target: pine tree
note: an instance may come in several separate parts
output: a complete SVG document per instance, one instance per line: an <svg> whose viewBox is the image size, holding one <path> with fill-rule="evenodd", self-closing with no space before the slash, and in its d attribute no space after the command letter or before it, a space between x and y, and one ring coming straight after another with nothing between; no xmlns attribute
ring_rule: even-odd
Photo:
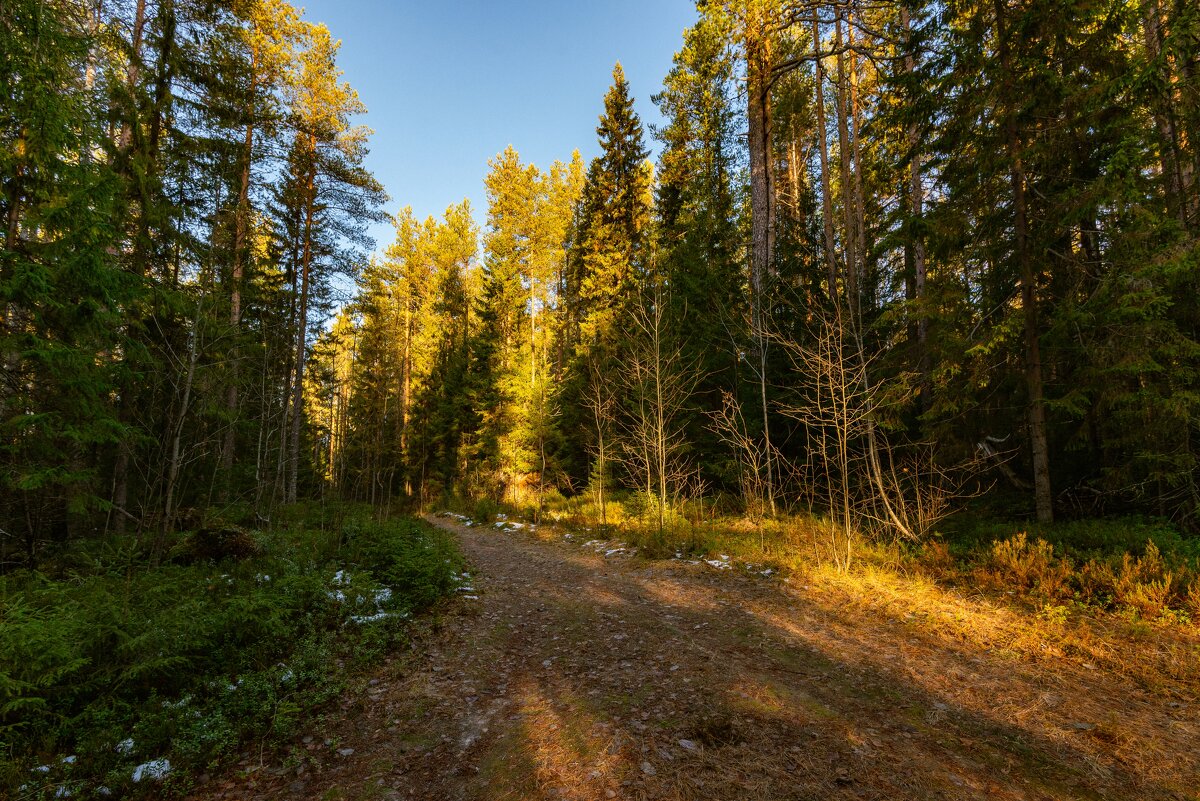
<svg viewBox="0 0 1200 801"><path fill-rule="evenodd" d="M284 496L289 503L298 499L301 432L303 428L303 382L306 354L315 310L323 295L332 271L353 265L353 254L340 251L340 243L365 244L365 225L378 217L377 207L385 197L382 188L361 165L366 153L367 129L349 124L351 115L365 110L352 88L338 81L341 75L335 64L337 46L324 26L309 26L291 104L292 124L295 130L286 171L278 196L283 238L293 285L295 350L292 362L286 485Z"/></svg>
<svg viewBox="0 0 1200 801"><path fill-rule="evenodd" d="M670 290L664 297L669 303L662 324L662 335L678 345L680 360L697 372L698 380L686 417L687 440L705 455L704 466L709 480L720 479L720 445L711 430L706 412L720 407L722 393L737 393L739 355L745 346L744 313L745 288L734 185L736 178L736 116L732 106L733 63L722 32L714 19L704 18L684 34L684 47L675 57L675 64L655 102L669 123L655 134L664 144L658 175L655 234L658 269Z"/></svg>
<svg viewBox="0 0 1200 801"><path fill-rule="evenodd" d="M116 237L110 221L115 213L117 185L112 171L93 153L103 136L103 108L82 84L94 42L92 26L77 3L17 2L0 11L0 123L0 218L5 222L0 253L0 496L0 524L6 561L15 537L32 565L37 543L51 534L61 537L73 534L99 505L102 492L97 456L127 435L108 401L116 382L112 360L101 355L121 348L121 307L136 297L140 289L123 274L110 255Z"/></svg>
<svg viewBox="0 0 1200 801"><path fill-rule="evenodd" d="M605 97L605 107L597 131L602 153L591 162L572 224L566 280L566 301L571 307L566 336L573 349L572 360L563 386L564 426L569 430L590 430L594 426L583 424L583 398L589 394L588 383L602 378L612 365L619 363L622 344L622 324L637 296L639 286L653 266L648 258L651 178L639 117L635 114L622 67L615 65L612 86ZM580 479L588 474L579 451L563 454L570 470Z"/></svg>

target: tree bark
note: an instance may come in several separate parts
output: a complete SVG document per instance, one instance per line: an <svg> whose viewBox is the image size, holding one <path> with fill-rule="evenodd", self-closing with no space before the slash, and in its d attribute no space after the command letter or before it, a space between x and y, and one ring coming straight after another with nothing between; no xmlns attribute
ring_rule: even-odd
<svg viewBox="0 0 1200 801"><path fill-rule="evenodd" d="M1162 60L1160 77L1164 88L1161 96L1156 98L1152 108L1152 115L1159 141L1161 170L1164 178L1167 205L1170 212L1186 231L1189 224L1189 213L1192 202L1189 198L1185 178L1185 159L1181 146L1177 123L1173 108L1174 81L1169 63L1162 54L1163 39L1161 0L1146 0L1142 6L1143 24L1143 34L1147 60L1151 62Z"/></svg>
<svg viewBox="0 0 1200 801"><path fill-rule="evenodd" d="M916 331L918 371L922 378L922 405L927 409L930 401L926 389L929 380L928 331L928 317L923 307L927 269L924 236L920 229L923 212L924 191L918 126L914 119L908 124L907 137L910 164L909 168L908 207L910 222L910 234L907 240L913 277L913 295L912 300L916 301ZM901 6L900 18L906 44L905 69L911 81L915 80L916 65L913 50L910 12L907 6Z"/></svg>
<svg viewBox="0 0 1200 801"><path fill-rule="evenodd" d="M220 465L224 475L221 495L222 501L228 501L231 489L231 474L235 459L237 419L239 404L239 349L237 340L241 314L241 284L243 279L249 222L249 194L251 182L255 127L254 122L254 99L257 87L257 51L251 59L251 83L243 145L238 197L235 213L235 226L233 248L233 261L230 279L230 308L229 321L233 337L233 343L230 350L230 372L226 398L227 427L223 441Z"/></svg>
<svg viewBox="0 0 1200 801"><path fill-rule="evenodd" d="M845 276L848 305L852 324L857 325L859 306L859 269L858 246L854 223L851 151L848 126L848 102L847 79L844 60L841 10L835 15L834 26L837 77L836 106L836 121L839 151L839 161L845 257Z"/></svg>
<svg viewBox="0 0 1200 801"><path fill-rule="evenodd" d="M761 11L753 18L747 19L744 44L747 67L747 98L748 108L751 197L751 265L750 274L752 335L755 341L764 440L767 444L767 494L771 515L775 514L773 466L770 453L769 413L767 391L767 343L764 314L766 279L774 261L775 229L772 206L771 133L770 89L772 66L769 35L765 19Z"/></svg>
<svg viewBox="0 0 1200 801"><path fill-rule="evenodd" d="M305 216L298 305L293 395L289 451L289 461L286 498L289 503L297 502L301 427L303 418L303 379L307 338L307 320L312 252L312 235L315 200L315 165L309 164L307 174L305 199ZM308 145L310 158L316 159L316 139L310 135Z"/></svg>
<svg viewBox="0 0 1200 801"><path fill-rule="evenodd" d="M1010 105L1005 112L1005 134L1009 160L1013 207L1015 248L1020 272L1020 287L1023 309L1028 413L1037 521L1044 523L1053 522L1053 512L1040 351L1036 277L1030 245L1025 173L1020 132L1016 114ZM1007 76L1013 74L1004 21L1004 0L994 0L1001 71ZM1005 77L1005 102L1011 104L1015 89Z"/></svg>
<svg viewBox="0 0 1200 801"><path fill-rule="evenodd" d="M819 54L821 41L817 14L813 15L812 28L815 57L815 101L821 175L821 194L824 240L824 252L827 265L830 299L837 299L837 265L829 171L829 161L827 127L824 104L824 72L821 58Z"/></svg>

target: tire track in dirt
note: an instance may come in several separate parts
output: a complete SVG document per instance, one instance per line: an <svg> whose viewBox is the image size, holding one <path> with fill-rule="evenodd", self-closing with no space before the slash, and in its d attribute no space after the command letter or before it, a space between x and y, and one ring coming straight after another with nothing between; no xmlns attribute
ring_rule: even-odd
<svg viewBox="0 0 1200 801"><path fill-rule="evenodd" d="M1199 744L1195 727L1107 673L1082 673L1064 664L1039 665L938 640L890 621L833 605L771 580L691 565L605 557L572 545L429 518L457 535L472 568L477 599L459 599L410 657L392 661L361 693L347 699L319 737L302 738L272 765L244 764L236 774L208 784L196 799L576 799L928 799L1195 798ZM1129 713L1133 733L1114 737L1107 727L1077 728L1074 722L1106 702ZM1122 757L1122 748L1142 755L1151 746L1163 751L1153 763Z"/></svg>

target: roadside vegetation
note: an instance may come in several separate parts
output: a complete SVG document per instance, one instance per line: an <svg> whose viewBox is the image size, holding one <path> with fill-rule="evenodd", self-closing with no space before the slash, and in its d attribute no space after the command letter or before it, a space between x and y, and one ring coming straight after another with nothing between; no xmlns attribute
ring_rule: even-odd
<svg viewBox="0 0 1200 801"><path fill-rule="evenodd" d="M286 508L272 527L254 531L220 525L171 536L160 559L146 540L133 536L74 542L45 561L38 571L16 571L0 578L0 795L19 799L161 796L185 791L198 773L217 767L247 745L266 747L291 735L306 717L343 693L357 673L407 642L414 618L456 587L461 558L448 534L411 518L378 519L364 506L310 504Z"/></svg>
<svg viewBox="0 0 1200 801"><path fill-rule="evenodd" d="M606 504L603 523L598 506L581 499L552 499L538 516L536 505L500 505L490 502L448 504L481 526L495 519L542 521L531 530L544 539L568 539L579 544L600 541L599 550L634 548L642 558L697 561L782 579L793 588L824 595L837 608L852 607L927 630L935 636L1036 659L1063 656L1090 670L1102 668L1133 678L1145 688L1184 698L1200 692L1200 545L1163 520L1135 517L1040 524L983 517L966 510L944 520L936 533L917 543L887 537L885 533L853 532L848 563L842 531L821 516L799 513L758 521L708 505L692 504L676 510L660 533L657 513L635 494L615 493Z"/></svg>

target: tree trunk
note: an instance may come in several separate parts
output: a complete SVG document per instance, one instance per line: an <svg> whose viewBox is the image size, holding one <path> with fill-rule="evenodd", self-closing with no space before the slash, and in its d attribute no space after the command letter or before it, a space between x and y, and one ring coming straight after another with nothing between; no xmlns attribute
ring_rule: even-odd
<svg viewBox="0 0 1200 801"><path fill-rule="evenodd" d="M921 225L924 195L922 168L922 160L919 150L919 132L916 122L910 122L907 132L907 140L910 161L908 195L908 206L911 233L907 240L913 277L913 297L917 310L916 332L918 369L922 382L921 404L927 409L931 400L927 388L929 383L928 328L928 316L923 306L926 280L926 250ZM905 6L899 11L906 44L905 69L911 81L916 71L913 49L909 7Z"/></svg>
<svg viewBox="0 0 1200 801"><path fill-rule="evenodd" d="M857 324L859 308L859 269L858 246L854 225L851 154L851 146L849 142L847 80L844 61L841 11L835 17L834 28L837 78L835 115L839 149L839 161L845 257L845 276L848 305L852 326Z"/></svg>
<svg viewBox="0 0 1200 801"><path fill-rule="evenodd" d="M848 54L850 61L849 88L850 110L849 116L853 163L853 216L859 267L858 281L859 291L855 313L860 319L862 312L862 298L865 293L869 309L873 308L874 286L869 279L867 268L869 250L866 237L865 204L863 181L862 149L860 140L861 122L861 112L859 102L859 79L858 56L854 49L855 38L853 25L848 25L848 41L851 49Z"/></svg>
<svg viewBox="0 0 1200 801"><path fill-rule="evenodd" d="M771 514L775 515L774 480L771 455L767 391L767 340L764 315L766 277L773 264L775 237L772 202L771 139L770 81L772 69L769 38L764 19L747 20L745 48L747 64L747 100L748 106L751 200L751 265L750 274L752 334L757 352L757 369L763 420L763 434L767 447L767 495Z"/></svg>
<svg viewBox="0 0 1200 801"><path fill-rule="evenodd" d="M1190 201L1185 191L1184 164L1173 106L1173 78L1170 67L1162 52L1163 38L1161 5L1159 0L1146 0L1142 6L1144 43L1148 62L1163 61L1160 68L1163 94L1153 100L1152 113L1161 151L1160 158L1168 209L1186 230L1188 226Z"/></svg>
<svg viewBox="0 0 1200 801"><path fill-rule="evenodd" d="M137 0L130 42L130 62L126 78L127 90L131 97L140 80L141 53L146 17L146 0ZM133 111L131 108L123 121L119 141L119 151L127 155L132 145L133 123Z"/></svg>
<svg viewBox="0 0 1200 801"><path fill-rule="evenodd" d="M821 192L825 258L827 265L830 299L837 299L837 265L829 171L828 139L824 106L824 74L820 50L820 36L817 15L813 14L812 27L815 55L815 99L821 175Z"/></svg>
<svg viewBox="0 0 1200 801"><path fill-rule="evenodd" d="M182 435L190 403L199 351L198 342L203 297L197 302L194 326L189 343L189 357L183 395L180 401L178 414L173 427L171 447L171 454L168 465L168 471L164 493L165 497L161 533L165 535L170 532L175 512L175 492L182 465Z"/></svg>
<svg viewBox="0 0 1200 801"><path fill-rule="evenodd" d="M237 419L239 403L239 356L238 337L241 313L241 284L243 280L250 212L249 195L251 181L255 126L254 121L254 99L257 87L257 69L258 55L255 49L251 62L251 83L243 145L238 199L235 214L235 226L233 248L233 261L230 279L230 308L229 321L233 338L230 354L230 372L226 398L227 427L222 446L220 466L224 476L221 494L222 501L229 501L231 474L235 458Z"/></svg>
<svg viewBox="0 0 1200 801"><path fill-rule="evenodd" d="M297 321L293 395L286 499L289 504L297 501L301 428L303 417L303 379L305 360L310 274L312 259L312 235L315 200L315 165L309 165L306 184L305 203L305 217ZM315 137L310 136L308 145L310 157L315 158L316 144Z"/></svg>
<svg viewBox="0 0 1200 801"><path fill-rule="evenodd" d="M1044 523L1052 522L1053 514L1040 352L1036 278L1030 244L1025 175L1020 134L1015 112L1010 106L1005 113L1005 126L1013 200L1015 245L1020 273L1020 286L1023 310L1026 359L1026 379L1029 404L1028 413L1037 521ZM995 0L998 49L1002 70L1006 76L1012 74L1005 27L1003 0ZM1014 90L1006 78L1005 102L1012 103Z"/></svg>

